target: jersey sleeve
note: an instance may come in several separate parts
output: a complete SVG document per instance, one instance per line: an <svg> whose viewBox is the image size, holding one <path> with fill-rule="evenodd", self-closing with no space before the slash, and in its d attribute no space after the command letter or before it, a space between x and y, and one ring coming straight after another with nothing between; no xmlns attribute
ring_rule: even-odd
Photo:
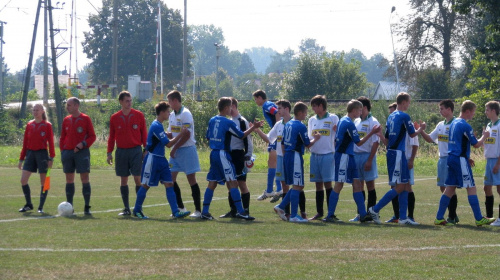
<svg viewBox="0 0 500 280"><path fill-rule="evenodd" d="M271 102L267 102L267 103L264 109L265 111L266 112L272 115L276 115L278 111L277 106L275 104Z"/></svg>
<svg viewBox="0 0 500 280"><path fill-rule="evenodd" d="M25 159L28 145L28 135L29 123L28 123L25 128L24 136L23 140L23 144L19 159L22 160L24 160Z"/></svg>
<svg viewBox="0 0 500 280"><path fill-rule="evenodd" d="M303 142L306 147L310 145L310 138L308 136L307 129L304 125L299 126L301 127L299 131L299 138L300 136Z"/></svg>
<svg viewBox="0 0 500 280"><path fill-rule="evenodd" d="M348 122L348 125L347 130L351 138L354 143L357 143L361 141L359 137L358 131L357 131L356 127L353 122Z"/></svg>
<svg viewBox="0 0 500 280"><path fill-rule="evenodd" d="M438 124L435 128L429 135L432 140L437 144L438 142L438 135L439 137L438 130L440 129L438 129L441 124L442 123L438 123Z"/></svg>
<svg viewBox="0 0 500 280"><path fill-rule="evenodd" d="M55 152L54 137L53 128L51 123L48 123L48 138L47 138L49 150L49 156L52 158L56 157L55 156Z"/></svg>
<svg viewBox="0 0 500 280"><path fill-rule="evenodd" d="M65 144L66 139L67 135L67 133L65 127L65 122L67 121L66 117L64 120L63 118L61 133L59 141L59 146L60 150L62 150Z"/></svg>
<svg viewBox="0 0 500 280"><path fill-rule="evenodd" d="M372 143L379 143L380 141L379 135L375 134L371 136L371 139ZM374 127L378 125L380 125L380 123L376 120L374 120L371 128L372 131Z"/></svg>
<svg viewBox="0 0 500 280"><path fill-rule="evenodd" d="M229 121L225 123L227 123L229 127L228 130L231 134L239 138L243 138L244 134L244 132L239 129L233 121Z"/></svg>
<svg viewBox="0 0 500 280"><path fill-rule="evenodd" d="M312 138L312 122L313 118L309 118L307 128L308 137Z"/></svg>
<svg viewBox="0 0 500 280"><path fill-rule="evenodd" d="M404 124L407 130L409 136L410 135L415 133L415 128L412 121L411 120L410 116L408 114L404 114Z"/></svg>
<svg viewBox="0 0 500 280"><path fill-rule="evenodd" d="M115 127L114 123L115 119L112 115L110 119L109 130L109 135L107 145L107 153L111 153L114 149L115 143Z"/></svg>
<svg viewBox="0 0 500 280"><path fill-rule="evenodd" d="M278 137L278 126L281 124L277 122L269 132L267 135L268 138L270 143L274 143Z"/></svg>
<svg viewBox="0 0 500 280"><path fill-rule="evenodd" d="M146 121L143 113L141 111L141 125L140 123L141 129L140 127L141 133L141 141L144 148L146 148L147 142L147 132Z"/></svg>
<svg viewBox="0 0 500 280"><path fill-rule="evenodd" d="M471 145L475 145L479 142L478 141L475 136L473 132L473 130L471 126L467 123L465 123L467 126L465 130L464 134L469 140L471 144Z"/></svg>
<svg viewBox="0 0 500 280"><path fill-rule="evenodd" d="M90 148L95 141L96 140L96 136L92 122L90 117L87 116L87 134L85 140L87 149L88 148Z"/></svg>

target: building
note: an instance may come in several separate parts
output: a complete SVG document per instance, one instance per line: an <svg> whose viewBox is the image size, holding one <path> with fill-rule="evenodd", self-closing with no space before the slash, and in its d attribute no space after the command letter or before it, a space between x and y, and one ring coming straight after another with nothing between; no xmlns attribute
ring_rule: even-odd
<svg viewBox="0 0 500 280"><path fill-rule="evenodd" d="M396 97L399 92L408 92L408 88L406 85L400 84L400 88L398 91L397 83L393 82L384 81L380 81L377 85L375 89L375 91L371 99L374 100L395 100Z"/></svg>
<svg viewBox="0 0 500 280"><path fill-rule="evenodd" d="M34 75L34 87L37 91L37 93L40 98L43 98L43 85L44 75ZM66 86L68 85L69 75L59 75L58 77L58 81L60 86L62 85ZM49 84L49 90L48 94L50 95L54 90L53 85L53 76L52 74L48 76Z"/></svg>

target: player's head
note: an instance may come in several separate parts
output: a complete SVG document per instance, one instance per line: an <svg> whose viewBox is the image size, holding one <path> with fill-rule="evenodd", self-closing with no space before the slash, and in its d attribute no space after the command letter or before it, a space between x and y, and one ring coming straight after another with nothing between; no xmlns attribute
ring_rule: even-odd
<svg viewBox="0 0 500 280"><path fill-rule="evenodd" d="M221 97L218 101L218 103L217 104L219 113L221 113L225 110L228 110L226 109L227 107L231 108L232 101L231 100L229 97ZM228 113L230 113L229 111Z"/></svg>
<svg viewBox="0 0 500 280"><path fill-rule="evenodd" d="M444 117L448 117L448 116L453 114L454 108L454 103L453 101L449 99L445 99L445 100L440 101L439 106L441 115Z"/></svg>
<svg viewBox="0 0 500 280"><path fill-rule="evenodd" d="M252 95L256 104L259 106L262 106L265 101L267 100L267 96L265 92L264 91L259 89L260 90L255 91Z"/></svg>
<svg viewBox="0 0 500 280"><path fill-rule="evenodd" d="M277 101L276 104L278 108L278 114L282 117L285 115L289 115L291 110L291 105L289 101L285 99L281 99Z"/></svg>
<svg viewBox="0 0 500 280"><path fill-rule="evenodd" d="M120 91L119 98L118 97L119 101L123 101L126 97L131 98L132 98L130 93L127 91L122 91L121 93Z"/></svg>
<svg viewBox="0 0 500 280"><path fill-rule="evenodd" d="M411 98L411 97L408 93L404 92L400 92L397 96L396 99L396 103L399 105L403 104L405 102L410 102Z"/></svg>
<svg viewBox="0 0 500 280"><path fill-rule="evenodd" d="M237 99L233 97L229 97L231 101L231 105L232 109L231 111L231 115L235 116L239 113L238 110L238 101Z"/></svg>
<svg viewBox="0 0 500 280"><path fill-rule="evenodd" d="M371 103L370 99L364 96L362 96L356 99L361 102L364 108L365 107L366 107L369 113L371 110Z"/></svg>
<svg viewBox="0 0 500 280"><path fill-rule="evenodd" d="M157 116L160 116L163 112L167 111L168 112L170 108L170 106L167 102L163 101L162 101L155 105L155 111Z"/></svg>
<svg viewBox="0 0 500 280"><path fill-rule="evenodd" d="M388 107L389 113L390 113L394 112L397 108L397 104L398 103L395 102L391 103Z"/></svg>
<svg viewBox="0 0 500 280"><path fill-rule="evenodd" d="M69 114L76 114L79 110L80 102L78 98L74 97L70 97L66 102L66 110L67 110Z"/></svg>
<svg viewBox="0 0 500 280"><path fill-rule="evenodd" d="M127 91L121 91L119 95L119 102L122 107L122 109L130 109L132 105L132 98L131 94Z"/></svg>
<svg viewBox="0 0 500 280"><path fill-rule="evenodd" d="M180 104L182 101L182 95L179 91L175 90L171 90L167 95L167 99L169 100L169 104L171 100L175 100L179 102Z"/></svg>
<svg viewBox="0 0 500 280"><path fill-rule="evenodd" d="M293 111L295 119L300 120L304 120L307 114L308 108L306 104L302 102L298 102L294 104Z"/></svg>
<svg viewBox="0 0 500 280"><path fill-rule="evenodd" d="M472 119L475 113L476 107L477 107L475 103L474 102L470 100L467 100L463 102L461 106L461 117L467 120L468 120Z"/></svg>
<svg viewBox="0 0 500 280"><path fill-rule="evenodd" d="M491 114L495 114L498 118L498 116L500 112L500 103L496 101L490 101L485 104L486 110L486 114L489 119L490 119L494 116L489 115Z"/></svg>
<svg viewBox="0 0 500 280"><path fill-rule="evenodd" d="M42 104L38 103L33 106L32 111L34 117L37 118L37 116L42 118L42 120L48 121L48 119L46 113L45 108Z"/></svg>
<svg viewBox="0 0 500 280"><path fill-rule="evenodd" d="M359 101L355 99L353 99L349 101L347 105L347 112L348 114L352 114L352 117L358 118L361 114L362 108L363 108L363 104Z"/></svg>
<svg viewBox="0 0 500 280"><path fill-rule="evenodd" d="M317 113L316 110L318 110L321 112L322 112L326 111L327 107L327 100L325 96L323 95L316 95L310 100L310 104L314 111Z"/></svg>

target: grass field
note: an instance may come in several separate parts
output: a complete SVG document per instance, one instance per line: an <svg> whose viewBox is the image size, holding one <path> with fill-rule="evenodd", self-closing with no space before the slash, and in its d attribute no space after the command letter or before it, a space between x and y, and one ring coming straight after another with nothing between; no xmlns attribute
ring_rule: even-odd
<svg viewBox="0 0 500 280"><path fill-rule="evenodd" d="M266 177L263 173L249 173L249 185L252 195L251 212L257 219L252 222L222 219L215 221L204 221L188 218L177 220L171 219L163 188L149 190L143 211L152 219L142 220L117 216L122 207L117 178L112 171L94 169L91 174L93 216L83 217L83 201L80 182L76 184L75 205L76 217L70 218L54 217L58 203L65 200L63 172L55 168L52 173L52 186L45 207L46 215L42 216L36 212L21 214L16 211L25 204L19 184L20 173L18 169L2 167L0 171L0 237L0 279L314 279L495 279L500 272L500 228L490 227L475 228L473 217L464 191L458 192L460 224L454 227L439 227L432 225L440 195L433 176L418 178L414 187L417 199L415 217L422 225L414 227L385 224L381 225L352 223L328 224L313 222L306 224L293 224L281 221L273 211L269 201L256 201L256 197L262 192ZM344 221L355 216L355 205L352 199L352 191L349 185L341 194L336 215ZM215 217L228 211L226 187L218 187L210 210ZM315 212L314 186L310 183L306 183L307 210L311 217ZM185 178L181 178L180 184L187 207L192 211L193 207ZM38 177L34 175L30 181L34 206L38 204ZM377 185L379 199L387 190L387 176L380 176ZM389 205L381 211L382 219L392 217L392 209ZM204 189L206 173L199 173L198 180ZM479 199L484 206L484 196L479 188ZM131 194L131 203L135 202L135 195Z"/></svg>

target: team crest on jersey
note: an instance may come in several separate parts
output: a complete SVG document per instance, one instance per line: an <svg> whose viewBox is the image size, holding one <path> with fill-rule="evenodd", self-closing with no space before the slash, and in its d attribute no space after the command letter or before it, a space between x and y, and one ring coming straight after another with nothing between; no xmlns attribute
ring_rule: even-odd
<svg viewBox="0 0 500 280"><path fill-rule="evenodd" d="M82 133L83 132L83 128L82 127L78 127L77 130L78 133Z"/></svg>
<svg viewBox="0 0 500 280"><path fill-rule="evenodd" d="M498 132L497 130L491 130L491 137L496 137Z"/></svg>
<svg viewBox="0 0 500 280"><path fill-rule="evenodd" d="M39 134L43 137L45 136L45 132L43 131Z"/></svg>
<svg viewBox="0 0 500 280"><path fill-rule="evenodd" d="M282 142L283 136L281 135L280 134L277 138L278 143L279 142Z"/></svg>
<svg viewBox="0 0 500 280"><path fill-rule="evenodd" d="M136 124L135 124L131 127L134 129L138 129L138 125Z"/></svg>

